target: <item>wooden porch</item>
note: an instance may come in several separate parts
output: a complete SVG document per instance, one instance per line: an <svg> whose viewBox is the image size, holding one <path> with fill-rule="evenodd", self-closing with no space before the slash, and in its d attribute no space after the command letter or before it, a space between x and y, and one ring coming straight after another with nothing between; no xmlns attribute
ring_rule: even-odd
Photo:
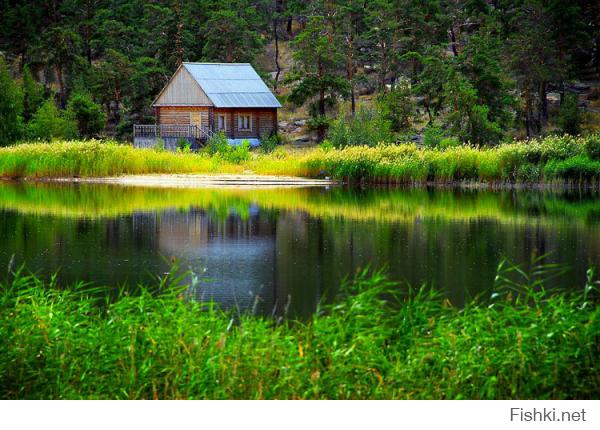
<svg viewBox="0 0 600 430"><path fill-rule="evenodd" d="M133 141L134 147L145 148L155 148L161 139L164 144L165 149L176 150L180 145L181 140L186 140L192 149L197 149L205 144L214 134L208 127L200 127L196 125L177 125L166 124L162 125L133 125Z"/></svg>

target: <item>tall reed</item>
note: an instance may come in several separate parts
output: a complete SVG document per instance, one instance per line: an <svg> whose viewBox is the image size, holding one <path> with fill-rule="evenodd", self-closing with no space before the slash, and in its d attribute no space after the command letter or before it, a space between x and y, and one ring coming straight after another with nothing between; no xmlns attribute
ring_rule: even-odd
<svg viewBox="0 0 600 430"><path fill-rule="evenodd" d="M342 296L332 305L323 305L309 321L277 321L252 315L234 315L207 304L186 301L181 279L165 278L153 288L144 288L137 294L122 294L115 299L105 299L100 290L80 285L61 289L53 280L45 282L20 270L10 276L0 289L0 398L201 398L404 399L424 398L521 399L599 398L600 392L600 371L597 358L600 351L600 311L598 306L597 283L591 270L585 288L571 292L547 292L539 270L518 279L524 272L502 265L494 288L487 296L472 300L464 309L455 309L436 290L393 284L380 272L361 272L343 288Z"/></svg>
<svg viewBox="0 0 600 430"><path fill-rule="evenodd" d="M0 149L0 177L27 178L79 176L83 177L162 173L246 173L319 177L331 177L353 182L396 184L474 182L498 184L507 183L550 183L597 184L600 179L600 161L592 143L600 138L594 137L551 136L543 139L511 143L495 147L479 148L464 146L441 149L420 149L413 144L383 144L376 147L360 146L329 150L317 148L304 153L287 153L282 149L269 154L254 153L249 157L230 159L207 153L176 153L146 149L135 149L131 146L99 141L42 143L23 144Z"/></svg>

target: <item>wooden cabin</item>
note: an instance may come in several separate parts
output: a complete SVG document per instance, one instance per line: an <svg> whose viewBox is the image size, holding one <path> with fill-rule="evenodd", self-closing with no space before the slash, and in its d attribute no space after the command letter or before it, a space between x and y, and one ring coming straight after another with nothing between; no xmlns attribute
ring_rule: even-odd
<svg viewBox="0 0 600 430"><path fill-rule="evenodd" d="M156 113L156 125L134 125L134 145L140 147L156 146L158 139L162 139L166 147L172 149L177 147L183 138L195 147L200 146L215 133L221 130L233 145L247 139L254 146L259 144L262 137L269 136L277 131L277 110L281 105L249 63L191 63L183 62L152 104Z"/></svg>

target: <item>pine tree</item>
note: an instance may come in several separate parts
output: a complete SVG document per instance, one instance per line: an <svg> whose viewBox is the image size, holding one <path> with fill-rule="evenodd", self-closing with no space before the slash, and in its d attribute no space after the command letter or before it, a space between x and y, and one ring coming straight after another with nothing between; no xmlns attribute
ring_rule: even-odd
<svg viewBox="0 0 600 430"><path fill-rule="evenodd" d="M21 90L12 78L8 67L3 57L0 55L0 146L5 146L14 142L22 136L22 126L23 96Z"/></svg>
<svg viewBox="0 0 600 430"><path fill-rule="evenodd" d="M292 74L292 79L296 82L289 96L289 100L297 105L301 105L310 100L316 98L315 107L312 111L320 141L324 138L326 127L326 104L334 104L338 97L347 97L350 92L350 86L348 82L339 72L343 65L343 56L340 52L338 42L330 25L323 16L311 18L304 29L296 38L293 44L296 67Z"/></svg>
<svg viewBox="0 0 600 430"><path fill-rule="evenodd" d="M44 87L35 80L32 75L28 66L26 65L23 70L22 84L23 96L23 118L25 122L28 122L44 101Z"/></svg>

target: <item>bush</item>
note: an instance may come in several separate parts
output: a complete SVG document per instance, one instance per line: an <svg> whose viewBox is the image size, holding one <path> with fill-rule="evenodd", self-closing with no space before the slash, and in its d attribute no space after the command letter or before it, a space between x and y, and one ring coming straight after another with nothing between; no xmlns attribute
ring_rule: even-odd
<svg viewBox="0 0 600 430"><path fill-rule="evenodd" d="M235 145L230 145L231 151L224 156L223 159L229 162L238 164L249 159L250 159L250 148L251 146L248 140L242 140L241 144Z"/></svg>
<svg viewBox="0 0 600 430"><path fill-rule="evenodd" d="M58 109L52 100L46 100L34 115L28 126L28 133L31 139L35 139L48 141L54 139L70 139L78 137L78 129L76 121L70 118Z"/></svg>
<svg viewBox="0 0 600 430"><path fill-rule="evenodd" d="M585 144L585 150L587 154L591 159L596 160L600 159L600 135L595 135L597 136L592 136L588 138Z"/></svg>
<svg viewBox="0 0 600 430"><path fill-rule="evenodd" d="M591 160L584 154L564 160L552 160L547 163L544 169L544 173L547 179L559 179L576 182L587 182L595 180L600 180L600 161Z"/></svg>
<svg viewBox="0 0 600 430"><path fill-rule="evenodd" d="M277 133L275 133L268 136L261 137L261 143L260 148L263 153L270 153L276 149L276 147L283 144L283 139L281 135Z"/></svg>
<svg viewBox="0 0 600 430"><path fill-rule="evenodd" d="M80 136L88 138L87 137L97 136L103 131L106 124L106 116L99 105L95 103L89 95L84 93L80 93L78 94L74 94L69 100L67 106L67 116L73 120L76 121Z"/></svg>
<svg viewBox="0 0 600 430"><path fill-rule="evenodd" d="M226 153L229 151L229 143L224 133L221 131L212 135L208 141L204 151L211 155L216 155Z"/></svg>
<svg viewBox="0 0 600 430"><path fill-rule="evenodd" d="M430 125L424 129L423 145L428 148L437 148L444 137L444 132L442 128Z"/></svg>
<svg viewBox="0 0 600 430"><path fill-rule="evenodd" d="M389 92L380 94L377 99L377 107L382 117L389 122L392 130L396 132L408 129L411 125L412 120L415 115L415 104L411 97L411 92L409 80L401 79L396 84L394 88Z"/></svg>
<svg viewBox="0 0 600 430"><path fill-rule="evenodd" d="M446 137L442 128L434 126L429 126L425 129L424 134L423 145L428 148L435 149L443 149L460 146L461 144L460 140L454 137Z"/></svg>
<svg viewBox="0 0 600 430"><path fill-rule="evenodd" d="M246 140L242 141L239 145L231 145L223 132L220 132L213 135L208 142L205 150L209 155L217 157L225 161L238 164L249 159L250 157L250 143Z"/></svg>
<svg viewBox="0 0 600 430"><path fill-rule="evenodd" d="M330 120L326 116L318 115L314 115L308 120L307 125L309 130L313 130L317 131L319 141L322 141L327 131L330 126Z"/></svg>
<svg viewBox="0 0 600 430"><path fill-rule="evenodd" d="M579 134L581 131L582 118L578 108L578 96L574 94L567 94L560 108L559 115L557 123L560 130L564 133L569 134L574 136Z"/></svg>
<svg viewBox="0 0 600 430"><path fill-rule="evenodd" d="M22 87L23 95L23 118L25 122L29 122L35 113L43 103L45 99L44 94L45 90L43 85L39 84L34 78L27 64L23 69Z"/></svg>
<svg viewBox="0 0 600 430"><path fill-rule="evenodd" d="M342 111L337 120L332 124L329 135L329 139L335 148L343 148L349 146L368 146L373 147L381 143L391 143L394 139L391 130L390 122L386 120L376 111L372 109L361 108L354 117L347 119Z"/></svg>
<svg viewBox="0 0 600 430"><path fill-rule="evenodd" d="M9 68L0 54L0 146L8 145L14 142L22 136L23 126L22 116L23 108L23 95L21 90L11 78Z"/></svg>
<svg viewBox="0 0 600 430"><path fill-rule="evenodd" d="M541 170L539 166L531 163L526 163L518 167L517 172L517 179L523 182L537 182L540 178L541 174Z"/></svg>
<svg viewBox="0 0 600 430"><path fill-rule="evenodd" d="M184 138L180 138L177 143L177 148L179 152L185 153L189 153L191 150L191 144L188 140Z"/></svg>
<svg viewBox="0 0 600 430"><path fill-rule="evenodd" d="M461 146L461 142L456 138L452 137L447 137L442 139L439 143L438 148L440 149L444 149L456 147Z"/></svg>
<svg viewBox="0 0 600 430"><path fill-rule="evenodd" d="M155 150L160 152L165 150L165 143L164 139L160 138L157 138L154 147Z"/></svg>

